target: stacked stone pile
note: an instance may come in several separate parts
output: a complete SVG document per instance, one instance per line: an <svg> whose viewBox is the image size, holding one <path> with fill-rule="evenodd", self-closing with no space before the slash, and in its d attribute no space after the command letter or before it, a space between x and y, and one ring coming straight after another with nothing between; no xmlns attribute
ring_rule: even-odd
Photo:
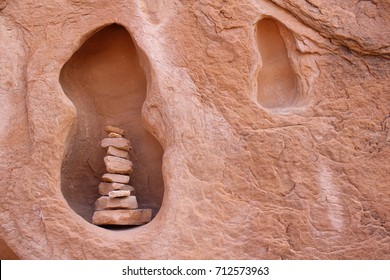
<svg viewBox="0 0 390 280"><path fill-rule="evenodd" d="M129 152L132 149L130 141L124 137L125 131L119 128L111 126L106 126L105 130L108 134L108 138L104 138L100 145L107 150L107 154L104 158L104 162L106 167L107 172L102 177L102 181L99 185L99 192L102 196L98 198L95 204L95 210L92 220L93 224L98 225L139 225L147 223L151 220L152 213L152 209L139 209L134 188L128 184L130 180L130 174L133 173L133 163L130 161Z"/></svg>

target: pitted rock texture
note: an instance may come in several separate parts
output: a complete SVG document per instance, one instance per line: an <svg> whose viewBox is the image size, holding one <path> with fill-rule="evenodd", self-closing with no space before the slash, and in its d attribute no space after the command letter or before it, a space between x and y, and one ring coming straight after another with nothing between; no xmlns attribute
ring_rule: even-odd
<svg viewBox="0 0 390 280"><path fill-rule="evenodd" d="M390 259L390 5L389 1L261 0L84 1L68 0L46 1L0 1L0 100L2 104L0 130L0 251L2 258L41 259ZM126 130L134 148L129 154L137 170L144 170L131 183L146 203L161 207L156 217L148 224L131 229L118 230L96 227L89 222L99 178L103 175L99 142L104 132L104 124L115 123ZM131 213L118 212L117 221L131 219ZM273 50L268 40L277 42ZM262 90L269 90L265 98Z"/></svg>

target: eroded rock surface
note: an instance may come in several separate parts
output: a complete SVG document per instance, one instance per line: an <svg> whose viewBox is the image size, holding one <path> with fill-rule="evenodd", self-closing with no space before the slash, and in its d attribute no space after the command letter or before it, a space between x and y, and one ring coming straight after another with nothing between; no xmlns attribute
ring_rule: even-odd
<svg viewBox="0 0 390 280"><path fill-rule="evenodd" d="M180 1L87 1L65 0L39 2L26 1L0 1L0 98L2 105L0 131L0 252L4 258L39 259L368 259L390 259L390 2L385 0L366 1L306 0ZM129 230L119 231L97 227L91 223L94 202L99 195L97 187L104 172L100 140L105 135L104 126L112 122L123 127L134 148L129 154L137 169L130 182L137 190L137 198L143 206L159 210L157 216L148 224ZM133 218L150 218L152 213L139 210L118 210L116 217L101 215L100 222L127 222Z"/></svg>

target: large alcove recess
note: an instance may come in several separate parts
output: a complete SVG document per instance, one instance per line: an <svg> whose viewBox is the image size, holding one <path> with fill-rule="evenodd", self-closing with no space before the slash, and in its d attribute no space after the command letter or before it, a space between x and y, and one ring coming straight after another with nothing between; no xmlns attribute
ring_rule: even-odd
<svg viewBox="0 0 390 280"><path fill-rule="evenodd" d="M256 30L256 35L258 50L260 55L261 61L257 76L257 100L263 107L271 109L286 108L291 107L296 105L299 99L297 87L297 78L294 72L291 62L290 54L285 42L285 38L291 36L286 28L275 20L270 18L264 18L257 23Z"/></svg>
<svg viewBox="0 0 390 280"><path fill-rule="evenodd" d="M65 157L63 161L61 173L61 189L64 197L72 209L90 223L94 210L94 203L99 196L98 191L98 186L101 181L101 176L106 172L103 159L107 151L100 146L101 139L107 137L104 127L109 124L127 130L125 137L131 141L133 149L130 153L130 158L134 165L134 172L131 176L130 185L135 187L139 208L152 208L154 216L158 211L162 202L164 189L161 169L163 149L154 137L143 126L141 120L141 108L146 97L147 87L147 81L144 71L139 62L138 51L136 46L127 30L120 25L112 24L99 30L86 40L63 67L60 76L60 82L65 93L77 109L77 118L76 123L70 135L69 143Z"/></svg>

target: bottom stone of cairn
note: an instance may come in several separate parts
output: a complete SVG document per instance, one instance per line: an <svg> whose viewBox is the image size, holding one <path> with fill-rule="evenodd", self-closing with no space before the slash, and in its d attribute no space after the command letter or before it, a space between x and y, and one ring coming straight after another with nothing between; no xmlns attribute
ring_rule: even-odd
<svg viewBox="0 0 390 280"><path fill-rule="evenodd" d="M93 214L92 220L93 224L98 225L140 225L145 224L151 221L152 215L152 209L135 209L133 210L111 210L95 211L94 216Z"/></svg>

